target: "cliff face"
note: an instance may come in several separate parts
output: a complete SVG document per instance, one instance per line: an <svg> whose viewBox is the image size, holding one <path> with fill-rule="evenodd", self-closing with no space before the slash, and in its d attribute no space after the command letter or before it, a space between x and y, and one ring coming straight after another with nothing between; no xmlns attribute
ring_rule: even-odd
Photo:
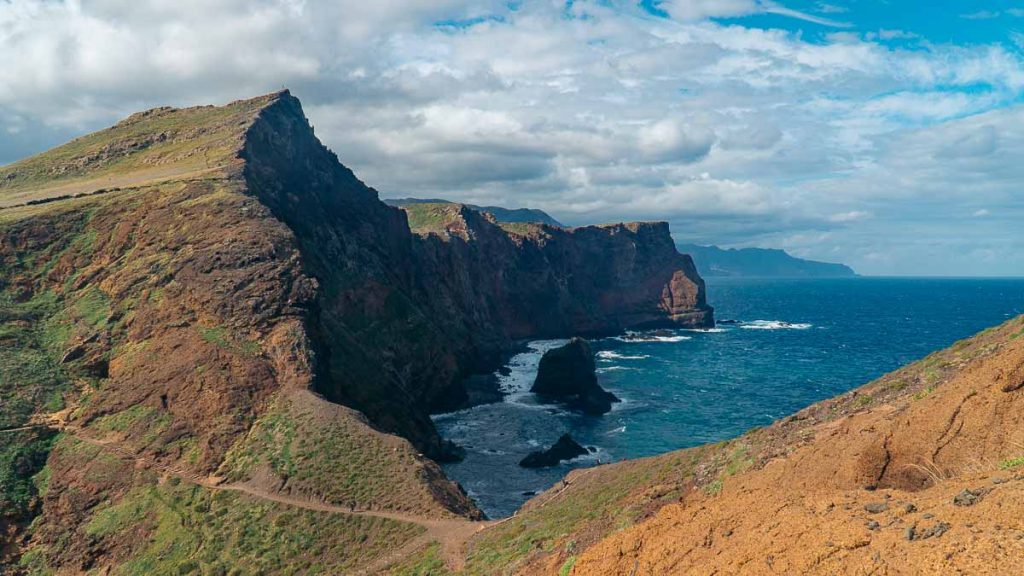
<svg viewBox="0 0 1024 576"><path fill-rule="evenodd" d="M413 233L404 211L384 205L314 137L297 100L285 92L221 107L158 109L0 170L0 396L4 403L0 450L0 557L27 547L26 570L76 572L133 562L156 568L198 561L212 570L239 523L273 522L274 529L251 534L233 562L249 571L274 571L267 548L302 556L302 547L280 548L281 532L299 534L321 521L244 499L239 491L265 499L288 498L329 506L392 511L426 518L479 517L471 501L419 452L442 458L448 455L427 414L461 395L460 375L492 366L516 338L619 330L645 324L696 325L712 321L690 261L673 251L664 225L630 225L562 231L537 228L507 231L472 210L460 211L450 234ZM331 549L332 570L346 573L362 555L417 536L415 527L397 520L340 520L336 530L302 536ZM358 546L335 538L350 529L365 536ZM54 420L62 435L28 425Z"/></svg>
<svg viewBox="0 0 1024 576"><path fill-rule="evenodd" d="M466 397L458 381L470 372L492 368L515 339L613 333L629 328L664 326L704 327L713 324L711 309L706 306L703 283L689 258L676 252L665 223L639 223L569 229L524 223L507 230L482 214L460 205L415 205L413 217L436 208L437 213L413 234L407 223L406 212L379 202L376 192L363 184L314 137L296 99L284 94L263 110L246 135L243 154L247 187L296 234L310 274L322 284L316 319L320 350L330 377L319 380L318 389L330 398L363 411L379 426L409 438L434 458L446 458L448 449L435 434L427 412L459 405Z"/></svg>

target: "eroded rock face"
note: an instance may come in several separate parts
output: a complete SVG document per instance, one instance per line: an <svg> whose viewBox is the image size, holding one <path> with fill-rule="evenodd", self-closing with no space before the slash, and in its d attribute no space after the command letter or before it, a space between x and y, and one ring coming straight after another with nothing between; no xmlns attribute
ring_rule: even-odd
<svg viewBox="0 0 1024 576"><path fill-rule="evenodd" d="M478 212L456 205L436 231L411 230L406 212L386 205L316 139L297 99L283 92L218 108L164 109L134 117L112 129L77 139L71 162L62 153L45 154L0 170L0 196L14 204L40 196L39 188L73 179L75 194L88 194L88 204L62 199L0 227L0 289L41 344L59 340L52 363L68 378L67 402L75 407L72 424L98 436L108 435L151 466L172 467L199 478L220 473L231 451L287 392L311 390L368 416L365 433L393 432L414 443L416 450L436 459L451 458L456 451L439 437L428 414L467 396L460 382L466 374L492 370L517 339L604 333L651 325L698 326L712 323L701 281L688 257L676 253L665 223L641 223L567 229L537 225L502 226ZM64 528L93 513L94 502L118 499L123 487L112 480L95 486L90 500L46 500L39 541L53 546L68 536ZM429 462L406 468L441 495L434 498L444 510L470 516L474 509L468 498L443 486L441 473ZM70 465L55 468L54 487L80 483ZM80 403L71 383L80 379L101 392ZM104 557L99 547L75 549L67 559ZM91 174L117 164L118 171L90 181ZM22 311L19 305L38 301L40 307ZM396 461L405 448L380 460ZM120 184L109 190L108 175Z"/></svg>
<svg viewBox="0 0 1024 576"><path fill-rule="evenodd" d="M576 457L587 454L588 450L579 444L568 434L564 434L559 438L557 442L545 451L536 451L531 453L521 460L519 465L528 468L536 468L557 466L562 461L570 460Z"/></svg>
<svg viewBox="0 0 1024 576"><path fill-rule="evenodd" d="M547 399L563 403L572 409L579 410L588 415L601 415L611 410L612 403L620 402L617 397L601 388L597 381L593 352L588 342L580 338L573 338L566 345L546 351L540 361L536 378L531 391Z"/></svg>
<svg viewBox="0 0 1024 576"><path fill-rule="evenodd" d="M450 409L465 402L467 395L460 382L470 373L492 371L517 339L612 333L631 328L666 326L700 327L713 324L712 310L705 303L704 286L689 257L676 252L666 223L636 223L566 229L536 224L499 225L490 217L461 205L449 205L426 219L426 227L410 231L406 212L386 205L315 138L296 99L285 93L263 108L245 137L242 152L246 188L295 234L308 273L322 285L311 322L324 369L317 379L317 388L324 396L365 412L378 428L403 435L434 459L449 459L456 454L436 433L428 413Z"/></svg>

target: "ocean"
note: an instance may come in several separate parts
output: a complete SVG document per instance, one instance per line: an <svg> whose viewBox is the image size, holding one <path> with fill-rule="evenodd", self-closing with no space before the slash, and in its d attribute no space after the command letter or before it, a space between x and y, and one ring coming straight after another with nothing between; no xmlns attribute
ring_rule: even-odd
<svg viewBox="0 0 1024 576"><path fill-rule="evenodd" d="M466 448L466 459L443 466L447 474L462 485L492 519L510 515L534 493L549 488L573 468L652 455L734 437L754 427L765 425L815 402L842 393L984 329L1024 313L1024 279L849 278L845 279L708 279L708 300L716 309L717 328L705 331L659 331L591 341L596 352L599 384L624 400L603 417L587 417L541 403L529 392L542 351L565 341L536 341L509 362L509 375L498 376L507 395L503 401L434 417L441 435ZM517 462L531 451L546 448L565 432L597 451L550 469L523 469Z"/></svg>

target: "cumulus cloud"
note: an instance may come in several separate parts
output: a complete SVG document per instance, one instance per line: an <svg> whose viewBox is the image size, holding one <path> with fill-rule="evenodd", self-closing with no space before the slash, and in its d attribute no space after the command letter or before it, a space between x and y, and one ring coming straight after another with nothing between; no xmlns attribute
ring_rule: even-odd
<svg viewBox="0 0 1024 576"><path fill-rule="evenodd" d="M737 245L762 244L791 248L805 255L845 259L867 272L906 268L907 264L950 267L948 256L927 264L920 239L970 235L948 224L985 208L990 234L1010 236L1010 215L1019 213L1018 189L1024 113L1016 103L1024 91L1024 61L1019 51L999 44L954 45L929 42L897 29L849 30L823 36L821 29L845 26L846 12L826 3L798 12L781 0L667 0L656 4L668 17L655 17L626 0L572 2L481 0L187 0L171 3L154 0L7 0L0 9L0 163L13 160L148 107L222 102L288 87L301 98L319 136L356 172L385 196L445 197L479 203L542 207L571 224L644 217L670 220L677 237ZM748 27L738 17L773 14L818 33ZM1008 251L1013 242L971 248ZM878 246L887 237L904 248Z"/></svg>

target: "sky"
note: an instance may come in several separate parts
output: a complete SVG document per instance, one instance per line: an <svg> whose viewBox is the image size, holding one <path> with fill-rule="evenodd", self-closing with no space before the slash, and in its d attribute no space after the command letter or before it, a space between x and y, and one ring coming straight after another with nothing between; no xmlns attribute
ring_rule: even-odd
<svg viewBox="0 0 1024 576"><path fill-rule="evenodd" d="M0 165L26 157L150 107L223 103L288 87L300 98L319 138L383 197L437 197L480 204L542 208L569 225L637 219L668 221L678 241L783 248L798 256L847 263L864 275L1024 275L1024 1L809 0L331 0L0 0Z"/></svg>

